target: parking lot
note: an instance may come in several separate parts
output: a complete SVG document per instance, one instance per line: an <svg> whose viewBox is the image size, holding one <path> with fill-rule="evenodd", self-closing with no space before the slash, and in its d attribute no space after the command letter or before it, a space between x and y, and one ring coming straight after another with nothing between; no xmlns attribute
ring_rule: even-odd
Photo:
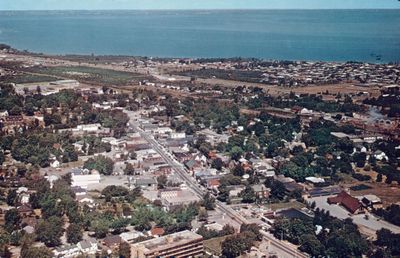
<svg viewBox="0 0 400 258"><path fill-rule="evenodd" d="M354 223L360 226L376 231L385 228L390 230L395 233L400 233L400 227L396 226L385 221L381 220L369 212L367 217L365 214L351 215L347 210L342 207L338 205L333 204L333 205L328 204L327 200L329 196L324 196L322 197L318 197L310 198L309 201L311 204L314 200L316 204L316 208L323 210L329 211L331 216L336 217L340 219L352 218Z"/></svg>

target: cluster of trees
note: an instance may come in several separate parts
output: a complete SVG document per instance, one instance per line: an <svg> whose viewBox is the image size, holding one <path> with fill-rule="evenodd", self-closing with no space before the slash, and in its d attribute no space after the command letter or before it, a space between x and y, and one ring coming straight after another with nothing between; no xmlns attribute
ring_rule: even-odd
<svg viewBox="0 0 400 258"><path fill-rule="evenodd" d="M277 238L287 240L297 245L300 245L300 250L308 253L313 257L338 257L338 253L342 257L360 257L363 255L368 253L369 247L367 240L363 238L358 230L357 226L353 223L351 219L347 219L343 221L330 216L329 212L321 211L317 208L314 219L310 218L305 218L301 219L297 218L289 219L283 218L276 221L272 229L273 234ZM320 231L316 231L316 226L320 226L322 228Z"/></svg>
<svg viewBox="0 0 400 258"><path fill-rule="evenodd" d="M22 111L21 108L23 105L22 100L15 91L14 87L12 85L8 84L1 83L0 86L0 110L3 111L8 111L10 115L20 115Z"/></svg>
<svg viewBox="0 0 400 258"><path fill-rule="evenodd" d="M385 209L379 209L374 212L379 216L384 218L385 220L398 226L400 226L400 206L396 204L392 204Z"/></svg>
<svg viewBox="0 0 400 258"><path fill-rule="evenodd" d="M76 161L78 158L78 154L72 144L76 141L69 133L53 133L42 131L37 131L33 132L25 132L19 133L13 136L11 135L5 135L1 136L0 149L5 150L9 150L11 153L13 158L21 162L28 163L45 167L49 166L50 160L49 161L50 155L54 155L59 161L66 162Z"/></svg>
<svg viewBox="0 0 400 258"><path fill-rule="evenodd" d="M249 251L252 246L258 241L262 241L262 234L260 233L260 229L258 225L254 224L243 224L240 229L240 233L227 237L222 243L222 256L227 258L232 257L237 257L244 253L244 252Z"/></svg>
<svg viewBox="0 0 400 258"><path fill-rule="evenodd" d="M114 162L112 159L102 155L101 155L90 158L85 162L83 167L90 170L96 170L100 173L106 175L111 175L113 172L114 166Z"/></svg>
<svg viewBox="0 0 400 258"><path fill-rule="evenodd" d="M100 123L104 127L113 129L114 136L118 138L122 136L126 133L127 124L129 120L128 116L120 110L104 110L100 111L94 110L90 110L84 114L82 118L82 122L87 123Z"/></svg>
<svg viewBox="0 0 400 258"><path fill-rule="evenodd" d="M83 141L83 145L82 150L84 154L88 155L92 155L96 153L110 152L112 147L111 148L111 144L107 142L107 143L102 141L101 138L94 136L84 136L82 140Z"/></svg>
<svg viewBox="0 0 400 258"><path fill-rule="evenodd" d="M400 234L395 234L390 231L390 230L384 228L378 231L377 232L377 239L375 242L376 245L380 247L374 253L372 257L376 258L381 257L385 258L388 257L396 257L400 255Z"/></svg>
<svg viewBox="0 0 400 258"><path fill-rule="evenodd" d="M122 186L109 185L103 189L101 193L104 197L107 202L111 202L109 201L114 200L126 201L130 203L134 202L137 198L141 196L141 192L140 188L134 188L133 190L129 190L126 188Z"/></svg>
<svg viewBox="0 0 400 258"><path fill-rule="evenodd" d="M48 247L55 247L61 244L61 237L64 233L64 223L63 216L66 216L73 225L82 221L82 215L76 202L74 193L70 189L69 182L69 178L65 177L54 182L54 187L50 188L48 181L43 178L33 179L29 181L30 187L37 191L31 194L30 201L33 209L41 209L42 216L35 228L35 234L31 235L20 229L25 226L22 222L22 218L15 207L5 212L5 223L4 227L5 231L0 234L0 243L1 249L6 252L6 246L10 245L21 246L21 257L36 257L29 255L36 254L42 254L37 257L50 257L53 255L48 256L48 249L44 248L38 248L32 246L33 241L39 241L43 243ZM13 191L10 191L8 199L11 204L16 205ZM67 238L70 243L72 238L68 227L67 234ZM82 232L76 232L75 239L81 239Z"/></svg>
<svg viewBox="0 0 400 258"><path fill-rule="evenodd" d="M221 231L217 231L212 229L208 229L204 226L200 227L196 232L202 236L203 236L204 240L220 237L231 235L235 233L235 229L231 226L227 224L226 224Z"/></svg>

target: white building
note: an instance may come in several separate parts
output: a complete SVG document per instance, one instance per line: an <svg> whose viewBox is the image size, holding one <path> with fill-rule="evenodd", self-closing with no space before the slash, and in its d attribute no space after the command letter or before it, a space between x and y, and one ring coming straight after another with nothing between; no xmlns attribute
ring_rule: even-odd
<svg viewBox="0 0 400 258"><path fill-rule="evenodd" d="M101 179L100 175L97 171L93 170L94 171L90 172L87 170L76 169L71 172L71 185L72 187L77 186L81 187L85 189L89 186L87 185L95 184L99 184Z"/></svg>
<svg viewBox="0 0 400 258"><path fill-rule="evenodd" d="M186 133L185 133L173 132L175 133L171 133L170 136L171 139L182 139L186 138Z"/></svg>
<svg viewBox="0 0 400 258"><path fill-rule="evenodd" d="M96 239L92 238L90 238L80 241L77 245L77 246L80 251L85 254L94 254L96 253L98 249L98 245Z"/></svg>

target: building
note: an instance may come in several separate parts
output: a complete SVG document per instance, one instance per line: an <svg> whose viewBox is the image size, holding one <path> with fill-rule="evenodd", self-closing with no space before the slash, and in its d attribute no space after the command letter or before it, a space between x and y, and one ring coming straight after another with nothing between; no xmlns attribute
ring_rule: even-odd
<svg viewBox="0 0 400 258"><path fill-rule="evenodd" d="M166 210L170 210L178 206L185 205L187 205L200 201L200 198L195 195L191 192L187 190L175 189L167 189L163 190L159 190L161 191L158 193L158 197L160 198L162 203Z"/></svg>
<svg viewBox="0 0 400 258"><path fill-rule="evenodd" d="M258 185L253 185L252 187L254 191L257 198L262 199L268 199L270 194L270 190L272 190L268 188L262 184L256 184Z"/></svg>
<svg viewBox="0 0 400 258"><path fill-rule="evenodd" d="M144 258L167 257L175 257L179 258L194 257L203 257L203 237L193 232L187 230L172 234L149 240L131 245L131 258Z"/></svg>
<svg viewBox="0 0 400 258"><path fill-rule="evenodd" d="M118 235L110 235L105 238L102 243L111 250L116 250L118 248L122 241L122 238Z"/></svg>
<svg viewBox="0 0 400 258"><path fill-rule="evenodd" d="M81 253L88 254L94 254L96 253L98 249L98 245L96 239L92 238L91 238L80 241L77 245L77 246L81 252Z"/></svg>
<svg viewBox="0 0 400 258"><path fill-rule="evenodd" d="M78 186L84 189L85 189L91 184L99 184L101 179L100 174L96 171L89 172L88 170L77 169L73 169L71 172L71 186L73 187Z"/></svg>
<svg viewBox="0 0 400 258"><path fill-rule="evenodd" d="M383 204L381 199L377 196L376 195L368 194L369 195L365 195L359 198L364 206L367 208L376 209L383 208Z"/></svg>
<svg viewBox="0 0 400 258"><path fill-rule="evenodd" d="M141 188L141 189L145 189L156 190L158 185L157 180L153 177L142 177L144 178L139 178L135 179L135 183L134 181L135 186Z"/></svg>
<svg viewBox="0 0 400 258"><path fill-rule="evenodd" d="M351 195L344 191L343 191L334 197L329 197L327 201L328 201L329 204L337 204L342 206L351 213L353 214L357 214L362 212L363 211L363 207L361 203L358 199L351 196Z"/></svg>
<svg viewBox="0 0 400 258"><path fill-rule="evenodd" d="M53 251L54 257L61 258L70 258L75 257L80 254L80 251L77 245L71 245L69 246L59 247L57 248Z"/></svg>

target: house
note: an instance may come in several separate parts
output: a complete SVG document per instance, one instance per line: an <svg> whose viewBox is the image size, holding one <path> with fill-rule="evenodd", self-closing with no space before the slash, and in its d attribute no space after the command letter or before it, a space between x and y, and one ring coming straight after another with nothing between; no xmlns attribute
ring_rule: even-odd
<svg viewBox="0 0 400 258"><path fill-rule="evenodd" d="M19 202L22 204L28 204L30 200L30 194L23 192L25 193L21 193L18 198L19 198Z"/></svg>
<svg viewBox="0 0 400 258"><path fill-rule="evenodd" d="M92 238L88 238L88 239L83 240L78 243L77 246L82 253L87 254L94 254L96 253L98 249L98 245L96 239Z"/></svg>
<svg viewBox="0 0 400 258"><path fill-rule="evenodd" d="M305 180L309 183L313 185L316 185L325 183L325 180L323 178L313 177L306 177Z"/></svg>
<svg viewBox="0 0 400 258"><path fill-rule="evenodd" d="M257 198L261 199L265 199L269 198L270 193L271 189L267 188L265 185L261 184L256 184L258 185L253 185L252 187L254 191Z"/></svg>
<svg viewBox="0 0 400 258"><path fill-rule="evenodd" d="M215 189L219 187L220 185L220 178L209 178L211 179L206 179L206 187L209 189L215 188L213 189Z"/></svg>
<svg viewBox="0 0 400 258"><path fill-rule="evenodd" d="M268 164L263 164L261 165L256 165L254 166L254 170L256 174L265 176L266 177L274 177L275 175L275 168Z"/></svg>
<svg viewBox="0 0 400 258"><path fill-rule="evenodd" d="M79 186L73 186L75 187L71 187L71 190L74 192L75 196L81 196L86 195L86 190Z"/></svg>
<svg viewBox="0 0 400 258"><path fill-rule="evenodd" d="M54 250L53 249L54 257L61 258L71 258L76 256L80 254L80 251L77 245L67 245L69 246L59 247Z"/></svg>
<svg viewBox="0 0 400 258"><path fill-rule="evenodd" d="M94 201L90 196L86 195L78 195L80 196L76 196L76 199L79 203L88 205L89 207L93 207L94 203Z"/></svg>
<svg viewBox="0 0 400 258"><path fill-rule="evenodd" d="M351 196L351 195L344 191L343 191L334 197L329 197L327 201L328 201L329 204L337 204L342 206L346 209L351 213L354 214L358 214L362 212L363 211L363 207L361 203L358 199Z"/></svg>
<svg viewBox="0 0 400 258"><path fill-rule="evenodd" d="M152 177L148 177L146 178L137 178L134 183L136 187L139 187L143 189L147 189L156 190L158 184L156 179Z"/></svg>
<svg viewBox="0 0 400 258"><path fill-rule="evenodd" d="M143 233L134 231L135 232L126 232L122 233L119 235L123 241L128 242L132 242L136 239L140 237L143 237L144 235Z"/></svg>
<svg viewBox="0 0 400 258"><path fill-rule="evenodd" d="M112 250L118 249L121 242L122 242L122 238L118 235L109 235L111 236L107 236L103 241L103 244Z"/></svg>
<svg viewBox="0 0 400 258"><path fill-rule="evenodd" d="M29 204L24 204L22 205L18 207L17 206L17 210L20 216L23 217L28 217L32 215L33 214L33 210Z"/></svg>
<svg viewBox="0 0 400 258"><path fill-rule="evenodd" d="M366 208L377 209L383 208L383 204L381 199L377 196L375 195L370 194L360 197L362 203Z"/></svg>

